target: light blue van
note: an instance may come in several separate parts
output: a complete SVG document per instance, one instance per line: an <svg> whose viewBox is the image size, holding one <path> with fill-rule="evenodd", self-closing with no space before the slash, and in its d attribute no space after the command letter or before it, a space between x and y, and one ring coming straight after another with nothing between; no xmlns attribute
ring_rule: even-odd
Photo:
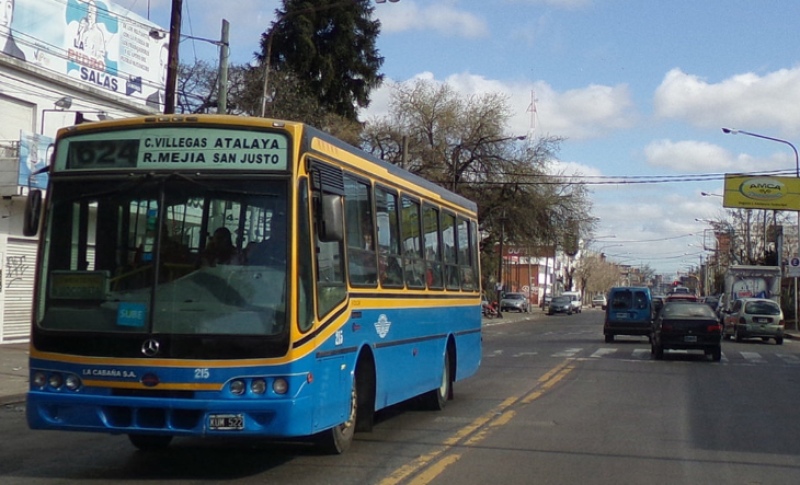
<svg viewBox="0 0 800 485"><path fill-rule="evenodd" d="M626 335L647 336L651 335L651 327L653 316L653 305L650 289L646 287L614 287L608 292L603 332L607 343L613 342L615 335Z"/></svg>

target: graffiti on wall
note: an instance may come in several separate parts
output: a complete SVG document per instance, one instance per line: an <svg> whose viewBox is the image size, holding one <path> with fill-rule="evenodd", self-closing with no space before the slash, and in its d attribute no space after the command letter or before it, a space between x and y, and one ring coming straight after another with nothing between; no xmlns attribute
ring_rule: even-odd
<svg viewBox="0 0 800 485"><path fill-rule="evenodd" d="M30 264L26 262L26 256L23 255L19 256L7 256L5 262L4 275L0 274L0 281L4 282L0 288L0 290L11 287L14 283L23 279L31 266Z"/></svg>

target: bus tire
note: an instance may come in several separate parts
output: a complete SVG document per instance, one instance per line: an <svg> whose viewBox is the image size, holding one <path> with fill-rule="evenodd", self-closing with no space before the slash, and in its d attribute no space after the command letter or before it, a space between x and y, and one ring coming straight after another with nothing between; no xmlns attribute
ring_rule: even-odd
<svg viewBox="0 0 800 485"><path fill-rule="evenodd" d="M142 451L159 451L167 448L173 439L173 436L169 435L134 434L132 433L127 435L131 443L138 449Z"/></svg>
<svg viewBox="0 0 800 485"><path fill-rule="evenodd" d="M358 397L356 382L354 377L351 391L350 410L348 418L346 421L327 430L321 432L315 435L315 441L317 446L323 453L330 454L342 454L350 448L353 440L355 429L355 424L357 419Z"/></svg>
<svg viewBox="0 0 800 485"><path fill-rule="evenodd" d="M451 365L450 351L449 347L445 354L443 362L441 382L438 388L429 391L422 396L423 406L427 410L442 411L446 406L446 402L452 395L452 388Z"/></svg>

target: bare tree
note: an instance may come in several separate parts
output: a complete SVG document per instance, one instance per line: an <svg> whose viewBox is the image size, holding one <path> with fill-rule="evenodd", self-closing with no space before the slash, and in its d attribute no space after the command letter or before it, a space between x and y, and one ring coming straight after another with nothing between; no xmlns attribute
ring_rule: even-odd
<svg viewBox="0 0 800 485"><path fill-rule="evenodd" d="M561 139L553 137L531 140L523 135L508 133L507 126L511 113L506 96L494 93L469 96L460 95L449 86L422 80L396 85L392 93L388 116L368 121L362 134L362 146L367 150L466 197L479 202L479 222L482 235L483 272L484 278L496 275L496 250L499 242L529 246L559 245L563 247L568 235L582 227L572 222L588 220L588 193L584 185L572 182L569 177L548 175Z"/></svg>

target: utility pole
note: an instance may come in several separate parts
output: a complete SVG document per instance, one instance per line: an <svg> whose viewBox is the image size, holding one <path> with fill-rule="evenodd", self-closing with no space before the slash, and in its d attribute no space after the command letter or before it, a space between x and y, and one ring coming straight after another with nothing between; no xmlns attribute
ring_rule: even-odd
<svg viewBox="0 0 800 485"><path fill-rule="evenodd" d="M179 52L182 16L182 0L172 0L170 31L170 36L168 48L168 56L169 60L167 70L167 76L165 90L165 95L164 114L174 114L175 110L175 101L179 62Z"/></svg>
<svg viewBox="0 0 800 485"><path fill-rule="evenodd" d="M227 114L227 97L229 44L229 22L223 18L222 22L220 48L219 74L218 97L218 101L217 114Z"/></svg>

